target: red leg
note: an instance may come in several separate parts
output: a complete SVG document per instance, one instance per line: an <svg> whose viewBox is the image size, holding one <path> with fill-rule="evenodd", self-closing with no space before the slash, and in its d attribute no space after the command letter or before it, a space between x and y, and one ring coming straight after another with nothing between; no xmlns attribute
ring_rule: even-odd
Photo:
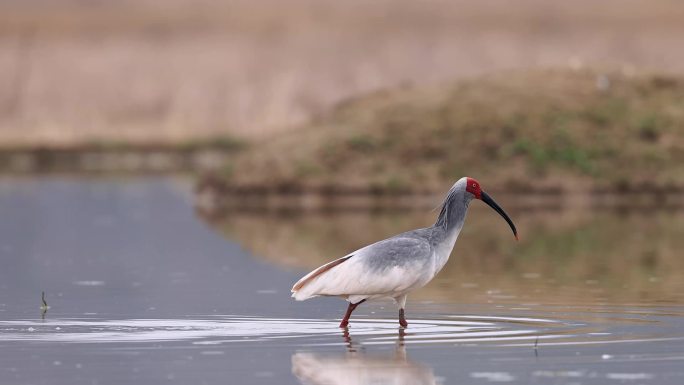
<svg viewBox="0 0 684 385"><path fill-rule="evenodd" d="M347 310L345 315L339 326L341 328L345 328L347 327L349 323L349 319L352 313L358 305L366 301L365 300L365 299L355 304L350 303Z"/></svg>
<svg viewBox="0 0 684 385"><path fill-rule="evenodd" d="M399 310L399 321L400 325L404 328L408 328L408 324L405 318L404 311L403 307L402 309Z"/></svg>

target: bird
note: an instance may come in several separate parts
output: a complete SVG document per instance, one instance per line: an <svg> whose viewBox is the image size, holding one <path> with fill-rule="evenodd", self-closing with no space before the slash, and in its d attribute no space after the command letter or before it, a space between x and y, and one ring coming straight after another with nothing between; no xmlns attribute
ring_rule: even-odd
<svg viewBox="0 0 684 385"><path fill-rule="evenodd" d="M366 246L321 266L307 274L294 284L291 290L293 298L298 301L320 296L338 296L349 302L347 310L338 327L347 328L353 311L363 302L383 298L392 298L399 309L399 323L401 328L407 328L408 324L405 317L405 307L408 293L425 285L432 280L447 262L460 232L463 227L469 205L473 199L480 200L488 205L503 217L510 227L516 240L518 240L517 230L512 220L490 195L481 189L480 183L473 178L463 177L454 183L441 204L438 217L434 225L405 232Z"/></svg>

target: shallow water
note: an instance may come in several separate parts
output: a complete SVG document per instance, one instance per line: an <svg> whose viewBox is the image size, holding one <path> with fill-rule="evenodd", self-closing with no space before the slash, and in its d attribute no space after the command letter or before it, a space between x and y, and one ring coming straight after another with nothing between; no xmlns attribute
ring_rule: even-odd
<svg viewBox="0 0 684 385"><path fill-rule="evenodd" d="M0 187L0 383L73 383L384 384L518 383L619 384L679 384L684 382L684 313L679 246L682 238L681 215L676 212L647 214L585 213L563 217L562 224L554 224L553 217L564 213L513 213L525 237L518 245L488 211L477 209L471 213L453 259L437 281L409 298L409 327L404 333L397 328L395 307L387 301L362 305L355 314L348 333L336 328L345 303L332 297L296 303L289 298L289 287L306 269L369 240L428 223L431 213L358 214L296 217L234 216L208 226L192 210L192 187L187 181L167 178L107 180L49 178L45 179L5 179ZM45 291L49 309L42 314L40 292ZM479 235L489 228L492 235Z"/></svg>

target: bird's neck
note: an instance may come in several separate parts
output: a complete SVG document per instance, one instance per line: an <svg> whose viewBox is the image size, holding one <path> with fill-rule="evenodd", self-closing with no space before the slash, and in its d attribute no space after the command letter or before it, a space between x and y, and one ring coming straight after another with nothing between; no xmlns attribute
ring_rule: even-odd
<svg viewBox="0 0 684 385"><path fill-rule="evenodd" d="M463 192L450 192L442 205L438 218L434 226L444 230L448 237L454 234L457 236L463 226L469 205L471 199L467 199Z"/></svg>
<svg viewBox="0 0 684 385"><path fill-rule="evenodd" d="M435 248L435 262L433 271L433 275L438 273L446 263L452 251L459 234L463 226L471 198L470 195L466 195L465 190L457 183L449 192L444 200L437 220L433 227L434 233L433 241Z"/></svg>
<svg viewBox="0 0 684 385"><path fill-rule="evenodd" d="M435 242L435 262L433 275L438 273L448 260L460 232L463 226L470 200L466 199L462 195L457 197L447 196L437 221L433 227L438 235L434 238Z"/></svg>

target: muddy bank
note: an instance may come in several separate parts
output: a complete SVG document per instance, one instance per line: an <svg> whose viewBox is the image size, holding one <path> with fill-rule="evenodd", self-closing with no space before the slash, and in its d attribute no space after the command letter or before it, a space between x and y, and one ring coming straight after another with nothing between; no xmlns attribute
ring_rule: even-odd
<svg viewBox="0 0 684 385"><path fill-rule="evenodd" d="M201 214L208 218L222 217L231 212L280 212L284 213L320 211L355 211L430 210L438 206L449 186L445 186L444 191L419 190L402 189L394 190L334 187L307 188L290 185L257 186L243 187L232 186L214 178L205 178L196 185L196 205ZM487 190L493 195L506 207L513 210L557 210L578 208L620 210L679 210L684 208L684 187L675 185L656 185L645 183L628 183L577 190L572 190L560 185L535 188L529 186L495 186Z"/></svg>
<svg viewBox="0 0 684 385"><path fill-rule="evenodd" d="M168 173L214 171L220 168L238 150L238 146L226 146L217 142L197 145L151 145L121 146L87 145L63 148L39 147L30 147L0 150L0 174L69 173L99 174L106 173Z"/></svg>

